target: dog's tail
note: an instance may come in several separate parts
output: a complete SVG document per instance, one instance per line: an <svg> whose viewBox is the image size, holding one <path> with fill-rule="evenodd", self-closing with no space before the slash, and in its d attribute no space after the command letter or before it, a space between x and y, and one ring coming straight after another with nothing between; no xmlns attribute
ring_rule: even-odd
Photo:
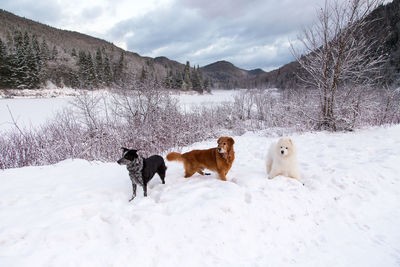
<svg viewBox="0 0 400 267"><path fill-rule="evenodd" d="M182 154L176 152L172 152L168 154L167 153L166 159L169 161L183 161L183 159Z"/></svg>

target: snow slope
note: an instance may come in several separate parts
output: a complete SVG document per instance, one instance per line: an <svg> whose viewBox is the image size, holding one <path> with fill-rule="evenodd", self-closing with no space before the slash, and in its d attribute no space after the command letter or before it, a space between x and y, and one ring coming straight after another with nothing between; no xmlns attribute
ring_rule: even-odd
<svg viewBox="0 0 400 267"><path fill-rule="evenodd" d="M184 180L182 164L169 161L165 186L156 175L149 185L149 197L144 198L140 187L136 200L128 202L132 192L127 170L115 163L89 162L81 160L67 160L51 166L29 167L0 171L0 266L231 266L400 266L400 126L362 130L352 133L307 133L293 136L299 151L299 160L305 186L292 179L280 176L272 180L267 180L264 165L266 149L275 138L262 137L263 133L248 133L235 139L236 159L225 183L216 179L216 175L206 176L195 175ZM215 146L215 140L192 145L182 151Z"/></svg>

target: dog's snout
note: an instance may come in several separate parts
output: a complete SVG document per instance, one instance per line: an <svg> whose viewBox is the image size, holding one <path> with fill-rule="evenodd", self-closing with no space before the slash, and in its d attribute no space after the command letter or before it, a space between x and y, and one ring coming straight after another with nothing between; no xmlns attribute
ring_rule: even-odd
<svg viewBox="0 0 400 267"><path fill-rule="evenodd" d="M218 150L220 153L222 149L219 147L218 146Z"/></svg>
<svg viewBox="0 0 400 267"><path fill-rule="evenodd" d="M284 150L281 150L281 154L283 155L284 154Z"/></svg>

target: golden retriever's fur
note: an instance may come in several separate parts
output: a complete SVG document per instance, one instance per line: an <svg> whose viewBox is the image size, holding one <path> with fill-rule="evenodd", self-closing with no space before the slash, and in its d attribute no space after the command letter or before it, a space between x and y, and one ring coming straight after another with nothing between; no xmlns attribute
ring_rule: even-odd
<svg viewBox="0 0 400 267"><path fill-rule="evenodd" d="M185 171L185 179L191 176L197 172L202 175L204 175L204 168L218 173L220 179L226 181L226 176L231 167L235 157L233 146L234 142L233 138L229 137L220 137L217 142L218 142L218 146L216 148L212 148L205 150L195 150L182 154L175 152L169 153L166 157L168 161L179 161L183 162Z"/></svg>

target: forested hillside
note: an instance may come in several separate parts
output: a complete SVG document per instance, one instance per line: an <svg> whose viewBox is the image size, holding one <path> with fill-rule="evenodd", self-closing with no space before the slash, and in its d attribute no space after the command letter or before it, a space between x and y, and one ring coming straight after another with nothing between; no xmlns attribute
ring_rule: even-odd
<svg viewBox="0 0 400 267"><path fill-rule="evenodd" d="M209 81L203 77L199 68L191 67L189 61L185 65L168 59L164 57L156 58L142 57L137 54L126 51L106 41L75 32L61 30L17 16L6 11L0 10L0 88L42 88L49 82L61 87L67 87L88 89L110 87L130 87L132 80L150 80L155 81L167 88L182 90L195 90L201 92L209 89Z"/></svg>
<svg viewBox="0 0 400 267"><path fill-rule="evenodd" d="M400 86L400 0L394 0L394 1L385 5L381 5L372 12L367 18L368 20L372 21L370 29L364 33L369 38L372 40L378 40L382 46L379 50L381 54L387 56L387 62L381 70L382 80L384 85L393 86ZM269 87L286 88L295 88L304 85L299 78L300 76L307 80L307 75L298 62L294 61L279 68L279 69L268 72L253 78L253 84Z"/></svg>

